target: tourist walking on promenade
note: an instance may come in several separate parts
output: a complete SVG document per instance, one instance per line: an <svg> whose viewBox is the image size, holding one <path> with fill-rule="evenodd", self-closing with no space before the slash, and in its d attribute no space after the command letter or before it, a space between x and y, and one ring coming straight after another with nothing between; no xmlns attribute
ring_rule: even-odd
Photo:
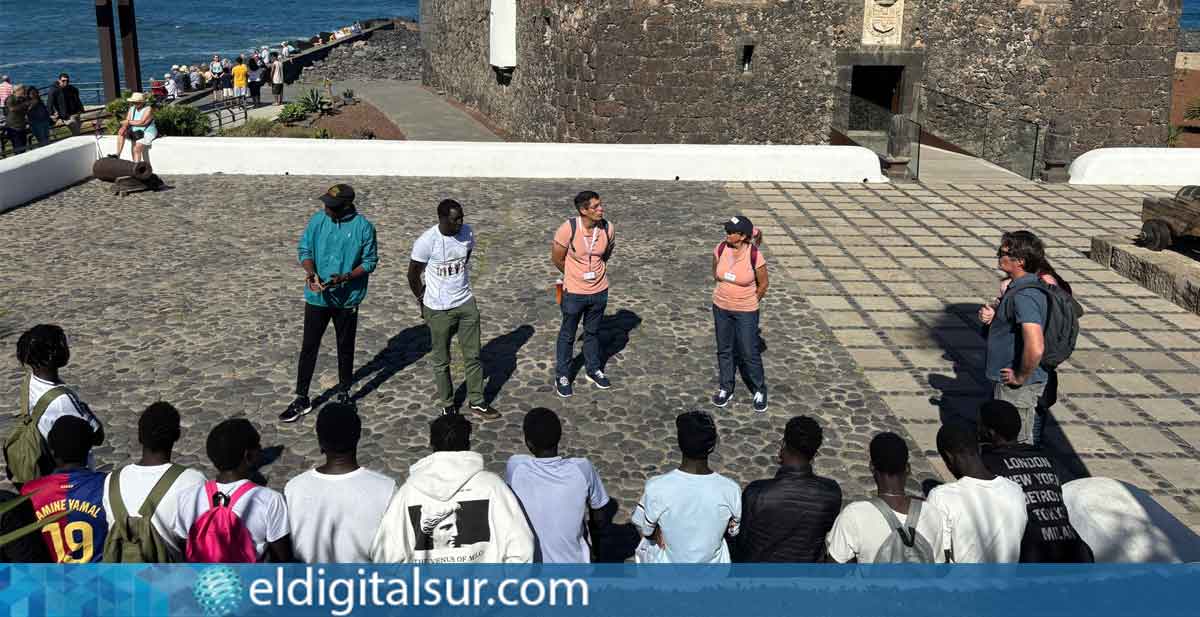
<svg viewBox="0 0 1200 617"><path fill-rule="evenodd" d="M582 317L584 334L583 348L586 379L602 390L610 388L612 383L603 371L600 344L598 334L608 299L609 282L607 275L607 263L611 257L615 243L615 227L604 218L604 207L599 195L592 191L582 191L573 199L578 215L561 224L554 235L551 256L552 263L563 275L561 306L562 319L556 346L556 365L555 384L557 395L565 398L573 395L570 373L575 337Z"/></svg>
<svg viewBox="0 0 1200 617"><path fill-rule="evenodd" d="M716 284L713 294L713 312L717 349L719 388L711 401L718 407L725 407L733 396L736 379L736 369L740 369L747 387L752 394L753 410L764 413L767 409L767 389L759 342L759 304L769 286L766 262L758 248L751 241L754 229L752 222L744 216L738 215L723 223L727 237L713 250L713 274Z"/></svg>
<svg viewBox="0 0 1200 617"><path fill-rule="evenodd" d="M133 141L132 150L132 160L136 162L144 160L149 163L148 151L157 135L153 109L148 105L144 93L136 92L131 94L128 100L130 106L126 118L121 124L117 133L116 157L121 157L126 139Z"/></svg>
<svg viewBox="0 0 1200 617"><path fill-rule="evenodd" d="M73 135L79 135L81 131L81 115L84 110L78 89L70 83L70 76L66 73L62 73L48 95L48 104L52 120L64 123Z"/></svg>
<svg viewBox="0 0 1200 617"><path fill-rule="evenodd" d="M274 97L274 104L278 106L283 105L284 75L284 66L283 62L277 54L272 53L270 69L272 88L272 93Z"/></svg>
<svg viewBox="0 0 1200 617"><path fill-rule="evenodd" d="M32 86L27 89L29 100L29 108L27 114L31 135L36 138L39 146L48 144L50 140L51 118L50 113L40 96L38 89Z"/></svg>
<svg viewBox="0 0 1200 617"><path fill-rule="evenodd" d="M442 414L455 413L454 386L450 368L450 339L457 334L464 365L469 405L472 412L484 419L497 419L502 415L484 401L483 371L480 362L480 314L470 286L469 267L475 240L472 227L464 223L464 209L457 201L446 199L437 205L438 224L425 231L417 240L412 250L407 279L431 333L434 375L436 387L436 403Z"/></svg>
<svg viewBox="0 0 1200 617"><path fill-rule="evenodd" d="M255 53L255 57L248 62L248 87L250 99L253 107L257 107L261 106L261 93L263 73L264 73L263 66Z"/></svg>
<svg viewBox="0 0 1200 617"><path fill-rule="evenodd" d="M234 96L239 104L244 104L245 100L248 95L248 74L249 70L243 57L239 56L234 67L231 70L234 92Z"/></svg>
<svg viewBox="0 0 1200 617"><path fill-rule="evenodd" d="M998 265L1010 281L996 307L990 311L985 306L980 312L979 318L990 324L988 330L985 375L993 384L993 398L1010 402L1021 411L1021 432L1017 442L1038 445L1041 434L1041 419L1036 409L1049 377L1040 365L1045 349L1044 330L1048 307L1048 298L1038 287L1038 271L1045 259L1044 244L1031 232L1023 230L1003 233L997 253Z"/></svg>
<svg viewBox="0 0 1200 617"><path fill-rule="evenodd" d="M349 389L353 381L354 351L359 306L367 294L369 276L378 264L375 227L354 206L355 192L348 184L336 184L319 197L325 208L311 217L298 243L298 259L305 272L305 306L303 336L297 371L296 398L278 418L284 422L293 422L311 411L312 407L308 394L322 337L331 320L334 326L336 341L339 381L336 398L339 403L350 403Z"/></svg>
<svg viewBox="0 0 1200 617"><path fill-rule="evenodd" d="M6 116L6 125L5 130L7 138L13 144L13 153L18 154L23 153L28 147L28 112L31 102L26 93L26 86L18 85L12 90L12 94L5 99Z"/></svg>

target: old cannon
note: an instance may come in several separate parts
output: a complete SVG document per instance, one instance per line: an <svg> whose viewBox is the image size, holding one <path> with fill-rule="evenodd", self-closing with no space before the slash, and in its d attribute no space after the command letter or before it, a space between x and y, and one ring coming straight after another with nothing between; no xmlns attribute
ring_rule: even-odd
<svg viewBox="0 0 1200 617"><path fill-rule="evenodd" d="M1184 236L1200 236L1200 186L1185 186L1178 191L1174 197L1144 198L1141 218L1143 222L1139 240L1142 245L1153 251L1160 251L1173 245Z"/></svg>
<svg viewBox="0 0 1200 617"><path fill-rule="evenodd" d="M130 193L148 190L157 190L165 185L163 181L153 173L152 167L144 161L134 162L113 156L99 158L93 165L93 176L98 179L113 183L112 193L123 197Z"/></svg>

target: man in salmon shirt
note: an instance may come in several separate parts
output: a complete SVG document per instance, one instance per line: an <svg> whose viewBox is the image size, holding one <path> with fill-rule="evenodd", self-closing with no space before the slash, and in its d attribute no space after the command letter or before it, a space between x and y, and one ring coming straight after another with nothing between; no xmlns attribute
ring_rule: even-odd
<svg viewBox="0 0 1200 617"><path fill-rule="evenodd" d="M717 283L713 293L713 309L719 373L719 389L712 399L714 405L724 408L732 397L735 385L735 369L740 368L747 386L752 393L753 408L757 412L765 412L767 408L767 389L759 344L759 302L765 294L769 284L765 259L751 240L754 234L753 224L747 217L738 215L723 223L727 238L715 247L713 254L713 276Z"/></svg>
<svg viewBox="0 0 1200 617"><path fill-rule="evenodd" d="M614 228L604 217L604 209L599 195L592 191L582 191L573 199L579 215L561 224L554 235L551 258L556 268L563 273L562 320L556 347L556 371L555 384L557 395L565 398L574 395L569 374L576 332L582 317L584 332L583 349L587 379L601 390L611 388L611 382L603 372L598 331L607 304L609 283L605 267L611 255L615 240Z"/></svg>

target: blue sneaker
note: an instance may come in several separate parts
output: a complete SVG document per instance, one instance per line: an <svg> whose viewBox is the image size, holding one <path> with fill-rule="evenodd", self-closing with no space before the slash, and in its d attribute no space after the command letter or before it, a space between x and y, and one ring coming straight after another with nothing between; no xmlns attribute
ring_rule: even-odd
<svg viewBox="0 0 1200 617"><path fill-rule="evenodd" d="M765 393L760 391L755 393L753 397L753 408L755 412L761 413L766 411L768 407Z"/></svg>
<svg viewBox="0 0 1200 617"><path fill-rule="evenodd" d="M732 394L721 388L712 398L712 402L716 407L723 408L726 406L732 397Z"/></svg>
<svg viewBox="0 0 1200 617"><path fill-rule="evenodd" d="M585 375L586 379L600 389L607 389L611 388L611 382L600 369L586 374Z"/></svg>
<svg viewBox="0 0 1200 617"><path fill-rule="evenodd" d="M559 397L566 398L573 396L573 389L570 380L565 376L559 376L555 382L556 390Z"/></svg>

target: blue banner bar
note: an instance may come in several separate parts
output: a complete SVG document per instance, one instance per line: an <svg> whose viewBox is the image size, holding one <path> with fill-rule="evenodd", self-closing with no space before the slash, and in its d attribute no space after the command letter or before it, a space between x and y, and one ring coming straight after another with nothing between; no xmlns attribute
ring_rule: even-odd
<svg viewBox="0 0 1200 617"><path fill-rule="evenodd" d="M1083 565L1073 566L1005 565L903 566L775 565L695 566L642 565L544 566L490 566L290 565L0 565L0 615L31 617L117 616L225 617L236 615L334 616L359 615L619 616L644 617L865 616L914 617L955 616L1034 617L1043 615L1195 617L1200 614L1200 565Z"/></svg>

